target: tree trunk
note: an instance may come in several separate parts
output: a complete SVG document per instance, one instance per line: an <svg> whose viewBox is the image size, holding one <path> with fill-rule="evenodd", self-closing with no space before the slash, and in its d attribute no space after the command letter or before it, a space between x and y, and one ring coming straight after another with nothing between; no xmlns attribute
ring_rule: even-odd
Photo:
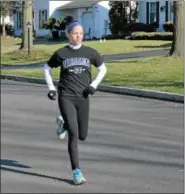
<svg viewBox="0 0 185 194"><path fill-rule="evenodd" d="M28 50L28 49L32 50L33 44L33 29L32 31L33 26L32 11L32 0L27 0L26 2L25 0L24 10L24 14L23 18L24 22L23 29L24 29L23 36L23 48L24 50ZM28 34L29 32L29 36Z"/></svg>
<svg viewBox="0 0 185 194"><path fill-rule="evenodd" d="M129 5L130 12L129 15L129 23L131 24L132 23L131 19L132 21L132 2L130 0Z"/></svg>
<svg viewBox="0 0 185 194"><path fill-rule="evenodd" d="M3 15L2 18L2 36L4 39L6 35L5 24L5 19Z"/></svg>
<svg viewBox="0 0 185 194"><path fill-rule="evenodd" d="M22 4L22 22L21 20L22 24L22 33L21 38L22 36L22 40L21 44L20 49L23 49L24 41L24 11L25 7L24 9L25 5L25 1L23 1Z"/></svg>
<svg viewBox="0 0 185 194"><path fill-rule="evenodd" d="M177 0L179 1L174 1L174 22L173 39L171 49L169 53L169 56L182 57L184 56L184 0Z"/></svg>

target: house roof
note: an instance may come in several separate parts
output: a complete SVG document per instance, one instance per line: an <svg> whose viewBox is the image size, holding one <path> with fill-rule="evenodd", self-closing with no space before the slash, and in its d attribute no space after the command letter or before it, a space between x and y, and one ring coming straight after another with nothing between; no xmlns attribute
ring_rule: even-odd
<svg viewBox="0 0 185 194"><path fill-rule="evenodd" d="M101 1L95 0L89 0L83 1L79 0L81 1L76 0L78 1L73 1L69 3L59 7L57 8L61 10L68 9L81 8L90 7L94 5L99 2Z"/></svg>

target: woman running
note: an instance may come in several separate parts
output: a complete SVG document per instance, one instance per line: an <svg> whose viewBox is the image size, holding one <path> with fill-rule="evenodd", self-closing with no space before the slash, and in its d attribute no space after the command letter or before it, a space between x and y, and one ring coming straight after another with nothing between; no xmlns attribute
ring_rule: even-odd
<svg viewBox="0 0 185 194"><path fill-rule="evenodd" d="M56 99L57 92L58 92L58 100L59 108L61 115L57 117L58 134L61 139L65 138L67 132L68 136L68 151L70 159L71 164L71 168L73 172L73 181L75 185L82 184L86 182L85 178L83 177L79 163L78 150L78 139L82 141L86 140L88 134L89 106L89 95L93 95L96 91L98 86L101 82L105 75L107 71L107 69L104 63L102 56L94 49L83 45L83 26L78 22L76 21L68 25L67 29L67 33L69 41L68 45L54 52L54 53L49 60L44 66L44 70L46 82L49 89L48 95L49 99L54 100ZM57 91L56 89L53 83L51 75L51 69L60 67L60 76ZM94 65L98 69L98 73L95 79L92 81L91 74L91 65Z"/></svg>

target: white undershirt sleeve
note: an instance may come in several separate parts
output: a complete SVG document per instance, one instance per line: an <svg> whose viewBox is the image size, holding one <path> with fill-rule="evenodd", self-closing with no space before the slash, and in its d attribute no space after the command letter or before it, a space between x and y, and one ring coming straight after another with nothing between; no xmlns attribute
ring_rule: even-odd
<svg viewBox="0 0 185 194"><path fill-rule="evenodd" d="M53 83L52 77L51 74L51 68L47 65L49 64L44 64L44 73L46 82L49 90L55 90L56 92L56 89Z"/></svg>
<svg viewBox="0 0 185 194"><path fill-rule="evenodd" d="M96 89L97 89L98 86L101 82L106 74L107 70L107 69L104 63L102 65L97 68L98 69L98 73L96 77L92 82L90 85Z"/></svg>

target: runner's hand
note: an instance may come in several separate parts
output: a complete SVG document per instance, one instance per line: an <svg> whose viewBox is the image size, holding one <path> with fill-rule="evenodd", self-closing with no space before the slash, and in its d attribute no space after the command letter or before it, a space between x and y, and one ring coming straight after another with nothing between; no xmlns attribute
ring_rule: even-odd
<svg viewBox="0 0 185 194"><path fill-rule="evenodd" d="M48 98L51 100L56 100L56 91L54 90L50 90L48 93Z"/></svg>
<svg viewBox="0 0 185 194"><path fill-rule="evenodd" d="M93 87L89 85L84 91L84 96L87 97L90 93L90 95L94 95L94 94L96 91L97 90Z"/></svg>

